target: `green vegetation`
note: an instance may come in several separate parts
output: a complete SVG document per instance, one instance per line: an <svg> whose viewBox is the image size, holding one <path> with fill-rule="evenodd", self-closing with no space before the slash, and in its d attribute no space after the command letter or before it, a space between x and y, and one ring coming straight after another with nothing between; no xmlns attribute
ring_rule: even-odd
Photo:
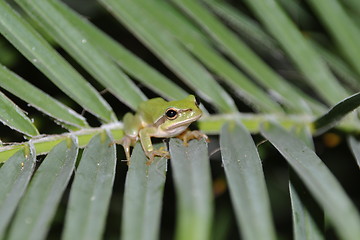
<svg viewBox="0 0 360 240"><path fill-rule="evenodd" d="M360 236L359 191L360 143L359 139L360 127L358 108L360 104L360 29L359 20L360 6L357 0L246 0L242 1L208 0L121 0L68 1L69 6L59 0L0 0L0 122L0 231L0 239L113 239L138 240L175 239L179 240L262 239L332 239L357 240ZM121 118L128 111L136 111L138 104L149 98L160 96L168 100L181 99L189 94L197 95L202 101L203 117L193 126L210 136L211 142L192 140L187 147L178 139L155 143L156 147L168 147L172 159L157 158L150 166L139 143L134 148L130 167L126 165L122 148L111 143L123 137Z"/></svg>

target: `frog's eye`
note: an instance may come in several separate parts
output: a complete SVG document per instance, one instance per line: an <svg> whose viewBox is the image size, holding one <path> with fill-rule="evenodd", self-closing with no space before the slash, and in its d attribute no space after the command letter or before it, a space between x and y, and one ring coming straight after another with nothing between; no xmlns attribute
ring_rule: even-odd
<svg viewBox="0 0 360 240"><path fill-rule="evenodd" d="M200 104L200 99L197 97L195 97L195 103L198 108Z"/></svg>
<svg viewBox="0 0 360 240"><path fill-rule="evenodd" d="M167 118L167 119L172 120L176 119L178 115L178 113L176 109L171 108L167 110L166 110L165 114Z"/></svg>

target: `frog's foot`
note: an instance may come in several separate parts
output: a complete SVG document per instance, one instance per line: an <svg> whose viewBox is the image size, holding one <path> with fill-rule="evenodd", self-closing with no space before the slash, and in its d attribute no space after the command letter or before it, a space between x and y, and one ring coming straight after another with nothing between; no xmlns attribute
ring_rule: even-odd
<svg viewBox="0 0 360 240"><path fill-rule="evenodd" d="M192 131L188 130L179 135L178 138L181 138L179 139L183 140L185 146L188 146L188 142L193 139L198 139L196 140L204 139L207 141L205 142L210 142L208 136L200 131L196 130Z"/></svg>
<svg viewBox="0 0 360 240"><path fill-rule="evenodd" d="M168 151L166 151L164 147L162 147L160 148L152 151L146 152L146 156L150 159L145 163L148 165L152 164L153 160L154 162L155 157L160 157L169 159L170 157L170 155Z"/></svg>

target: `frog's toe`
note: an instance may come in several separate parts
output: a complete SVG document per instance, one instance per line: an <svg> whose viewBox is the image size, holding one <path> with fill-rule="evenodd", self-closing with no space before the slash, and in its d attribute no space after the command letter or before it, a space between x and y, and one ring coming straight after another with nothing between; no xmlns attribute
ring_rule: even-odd
<svg viewBox="0 0 360 240"><path fill-rule="evenodd" d="M154 158L150 159L149 158L146 162L146 166L147 164L148 166L152 164L154 160Z"/></svg>
<svg viewBox="0 0 360 240"><path fill-rule="evenodd" d="M149 152L146 153L147 156L149 160L145 163L148 165L149 165L154 161L155 157L160 157L169 159L170 157L170 155L168 151L164 150L165 148L164 147L160 148L160 149Z"/></svg>
<svg viewBox="0 0 360 240"><path fill-rule="evenodd" d="M168 152L165 147L160 147L158 150L154 150L157 152L164 153L168 153Z"/></svg>
<svg viewBox="0 0 360 240"><path fill-rule="evenodd" d="M183 140L184 146L188 146L188 142L193 139L202 140L200 139L205 139L206 142L210 142L208 136L200 131L196 130L192 131L187 131L183 134L178 137Z"/></svg>
<svg viewBox="0 0 360 240"><path fill-rule="evenodd" d="M170 157L170 155L168 151L164 150L158 150L154 153L154 157L157 156L157 157L161 157L169 159Z"/></svg>

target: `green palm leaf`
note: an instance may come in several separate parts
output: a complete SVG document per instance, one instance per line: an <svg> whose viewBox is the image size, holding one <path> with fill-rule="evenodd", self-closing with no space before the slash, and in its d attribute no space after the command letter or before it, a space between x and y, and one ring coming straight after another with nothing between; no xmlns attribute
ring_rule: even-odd
<svg viewBox="0 0 360 240"><path fill-rule="evenodd" d="M232 234L231 238L261 239L288 238L329 239L335 233L339 239L357 239L359 235L359 212L354 203L358 191L352 183L357 181L359 154L358 134L360 130L358 114L360 70L357 62L359 27L357 14L360 10L357 2L332 0L330 5L324 1L255 1L185 0L181 1L151 0L124 1L100 0L93 10L86 10L75 1L69 1L69 6L58 0L17 0L0 3L0 43L7 41L14 49L1 44L0 89L0 150L0 239L43 239L47 238L82 239L225 239ZM189 93L201 97L204 116L196 123L199 130L210 135L211 142L207 145L204 140L191 140L187 145L178 139L172 139L166 144L171 156L169 161L158 157L149 167L140 143L136 143L129 168L120 160L124 158L121 146L116 153L115 141L124 136L122 122L117 120L130 110L135 110L142 101L159 95L169 100L185 98ZM353 157L342 142L343 138L347 139ZM323 225L324 214L329 221L326 232ZM156 147L164 146L153 139Z"/></svg>
<svg viewBox="0 0 360 240"><path fill-rule="evenodd" d="M158 158L149 166L146 165L147 158L141 149L141 147L138 143L132 156L133 162L130 167L126 177L123 208L121 231L121 237L124 239L158 239L160 230L160 217L164 187L166 176L167 160L165 159Z"/></svg>
<svg viewBox="0 0 360 240"><path fill-rule="evenodd" d="M179 240L190 239L205 239L209 239L212 220L213 201L211 195L211 187L210 168L207 154L205 141L193 141L186 148L181 141L174 139L170 140L170 152L173 157L171 163L174 169L174 182L178 201L177 208L178 212L177 219L177 230L174 237Z"/></svg>
<svg viewBox="0 0 360 240"><path fill-rule="evenodd" d="M112 186L114 179L116 162L115 149L115 145L109 146L112 141L105 131L93 137L82 154L81 161L76 171L70 194L69 205L66 215L66 222L63 234L61 239L92 239L90 238L98 239L102 234L105 223L106 212L111 194Z"/></svg>
<svg viewBox="0 0 360 240"><path fill-rule="evenodd" d="M276 239L274 227L270 215L270 210L268 198L266 190L264 176L261 167L261 161L253 141L250 135L243 126L232 121L231 123L224 125L221 133L220 142L223 153L222 160L227 176L235 210L238 221L239 228L244 228L242 235L244 239ZM233 141L240 143L240 147L236 145L232 145Z"/></svg>
<svg viewBox="0 0 360 240"><path fill-rule="evenodd" d="M0 179L2 183L0 189L1 196L0 203L0 211L1 215L0 226L0 235L2 239L5 234L6 228L10 221L23 194L26 189L31 177L35 167L35 153L32 147L24 151L20 150L10 158L8 160L2 167L0 171ZM26 154L25 151L29 151Z"/></svg>
<svg viewBox="0 0 360 240"><path fill-rule="evenodd" d="M0 33L4 36L30 61L63 91L80 104L86 109L100 117L108 121L115 117L107 104L95 90L95 89L91 87L81 75L72 68L70 64L63 59L29 24L18 16L4 1L0 3L1 16Z"/></svg>
<svg viewBox="0 0 360 240"><path fill-rule="evenodd" d="M2 93L0 91L0 121L12 128L29 136L35 136L39 134L36 128L29 118L26 116L24 112Z"/></svg>
<svg viewBox="0 0 360 240"><path fill-rule="evenodd" d="M73 172L78 150L74 139L68 139L55 146L44 160L44 162L36 172L20 204L8 234L8 239L45 239L52 219L56 211L58 204L70 178ZM23 227L21 231L17 231L19 227Z"/></svg>

